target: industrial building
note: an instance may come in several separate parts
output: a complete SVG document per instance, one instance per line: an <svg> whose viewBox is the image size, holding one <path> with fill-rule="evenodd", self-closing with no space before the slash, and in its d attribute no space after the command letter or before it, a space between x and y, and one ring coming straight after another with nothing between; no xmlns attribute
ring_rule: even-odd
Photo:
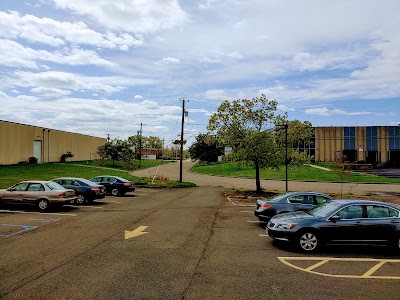
<svg viewBox="0 0 400 300"><path fill-rule="evenodd" d="M315 158L315 162L332 162L343 156L347 162L360 162L373 165L380 164L385 164L400 165L400 126L357 126L355 127L315 127L314 149L310 149Z"/></svg>
<svg viewBox="0 0 400 300"><path fill-rule="evenodd" d="M103 138L68 132L53 129L30 125L23 124L0 120L0 165L6 165L17 164L26 161L31 157L36 157L39 163L59 162L62 155L70 152L75 156L67 160L81 161L93 159L94 153L98 147L105 144L107 140Z"/></svg>

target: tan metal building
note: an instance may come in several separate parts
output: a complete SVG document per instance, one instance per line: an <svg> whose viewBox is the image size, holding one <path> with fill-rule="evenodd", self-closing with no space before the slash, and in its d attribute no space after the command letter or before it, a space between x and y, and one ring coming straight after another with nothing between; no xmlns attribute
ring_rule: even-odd
<svg viewBox="0 0 400 300"><path fill-rule="evenodd" d="M55 162L59 162L64 153L71 152L75 157L67 159L72 161L92 160L96 149L107 142L106 138L102 138L57 130L35 126L5 121L0 120L0 165L6 165L17 164L23 161L27 161L29 157L36 157L39 163Z"/></svg>
<svg viewBox="0 0 400 300"><path fill-rule="evenodd" d="M400 164L400 126L358 126L356 127L315 127L315 148L313 152L315 153L315 161L320 162L334 162L338 157L345 156L346 161L355 162L364 162L370 164L385 163Z"/></svg>

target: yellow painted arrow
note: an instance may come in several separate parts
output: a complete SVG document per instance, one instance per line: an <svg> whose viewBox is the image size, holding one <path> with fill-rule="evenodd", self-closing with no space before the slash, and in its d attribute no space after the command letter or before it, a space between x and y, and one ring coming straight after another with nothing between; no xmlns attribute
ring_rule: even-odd
<svg viewBox="0 0 400 300"><path fill-rule="evenodd" d="M145 234L149 233L147 232L142 232L149 226L139 226L138 228L132 231L124 231L125 233L125 239L129 239L135 237Z"/></svg>

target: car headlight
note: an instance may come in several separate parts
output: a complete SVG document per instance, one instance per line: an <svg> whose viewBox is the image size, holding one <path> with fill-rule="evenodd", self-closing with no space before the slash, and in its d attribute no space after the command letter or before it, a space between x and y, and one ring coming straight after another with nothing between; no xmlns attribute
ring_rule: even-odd
<svg viewBox="0 0 400 300"><path fill-rule="evenodd" d="M279 223L281 224L277 224L276 223L275 228L280 229L292 229L299 223Z"/></svg>

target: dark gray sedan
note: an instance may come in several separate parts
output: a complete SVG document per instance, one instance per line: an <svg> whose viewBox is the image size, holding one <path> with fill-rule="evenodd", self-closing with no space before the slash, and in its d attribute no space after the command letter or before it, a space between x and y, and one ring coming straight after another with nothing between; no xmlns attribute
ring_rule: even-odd
<svg viewBox="0 0 400 300"><path fill-rule="evenodd" d="M356 200L332 200L307 211L289 213L278 215L272 218L267 226L267 232L270 237L276 240L292 242L295 246L304 251L315 251L320 245L327 244L379 245L394 246L400 250L400 208L390 204L376 201Z"/></svg>
<svg viewBox="0 0 400 300"><path fill-rule="evenodd" d="M291 192L289 193L281 194L270 199L257 199L256 205L254 213L257 218L263 223L268 223L270 219L274 216L278 214L289 212L299 211L311 209L317 205L333 199L329 196L325 194L314 192Z"/></svg>

